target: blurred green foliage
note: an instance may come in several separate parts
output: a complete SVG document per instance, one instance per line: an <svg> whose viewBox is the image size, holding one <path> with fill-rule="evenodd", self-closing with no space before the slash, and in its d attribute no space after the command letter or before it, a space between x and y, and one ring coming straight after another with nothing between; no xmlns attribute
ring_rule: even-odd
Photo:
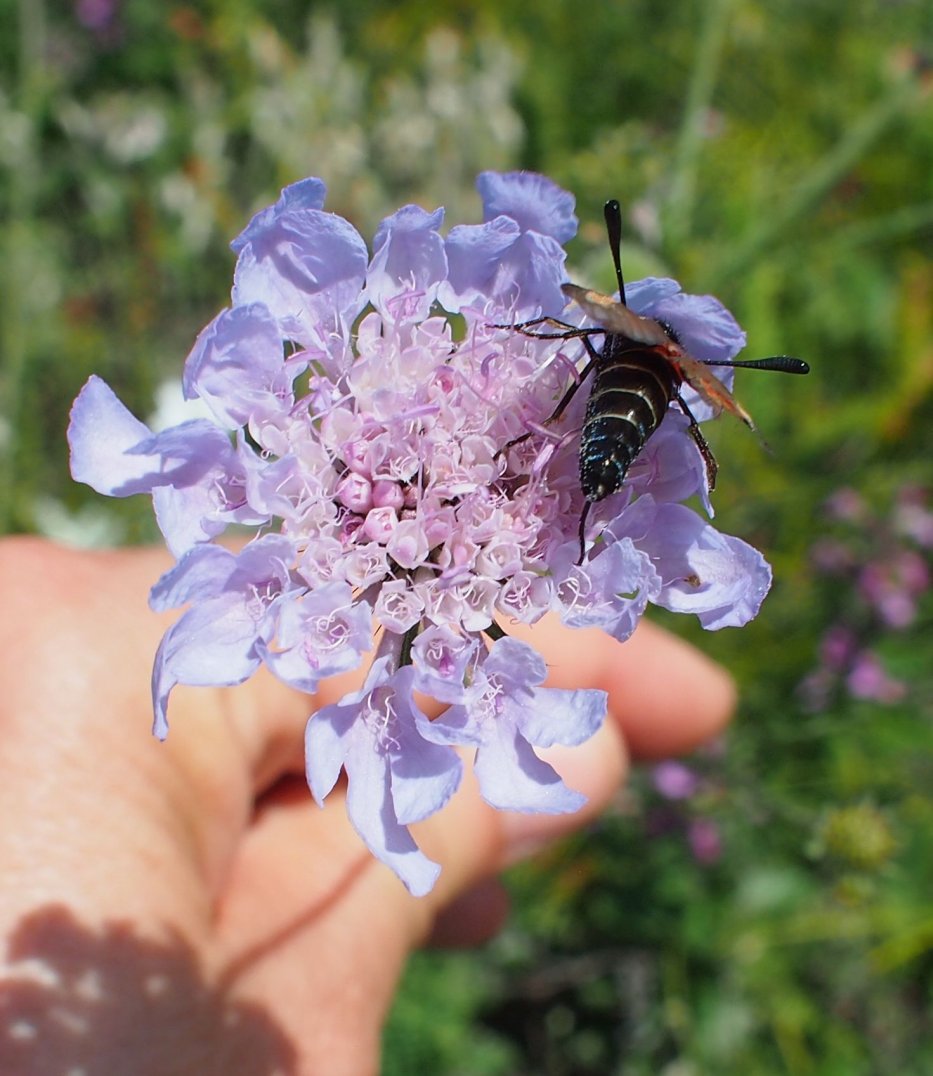
<svg viewBox="0 0 933 1076"><path fill-rule="evenodd" d="M147 506L100 500L67 478L64 438L68 404L90 372L101 373L140 416L150 412L158 384L174 376L197 331L223 304L232 261L226 243L286 183L311 173L328 181L328 205L370 234L380 218L405 200L447 207L449 224L479 218L473 177L484 168L540 169L576 193L582 232L570 249L574 278L609 288L612 278L599 207L613 195L626 207L625 274L666 273L725 300L748 331L751 355L793 352L812 361L808 382L762 375L742 377L740 391L774 449L765 455L743 429L722 423L711 435L722 466L716 505L720 526L767 551L777 581L758 621L740 632L689 636L735 671L744 692L741 716L722 749L701 759L702 790L685 805L664 803L643 774L600 826L511 877L516 912L505 934L477 955L420 954L412 963L386 1033L386 1073L486 1074L918 1074L933 1072L933 803L933 601L923 592L911 624L866 640L907 690L896 703L856 699L840 688L817 712L805 707L798 687L815 665L826 628L849 615L852 580L821 578L810 553L828 527L820 506L839 487L853 487L883 514L904 485L933 486L933 104L933 11L928 0L776 0L680 0L666 5L466 0L446 6L349 0L330 8L289 0L153 4L138 0L0 0L0 530L139 540L154 537ZM714 826L721 848L705 862L687 838L697 820Z"/></svg>

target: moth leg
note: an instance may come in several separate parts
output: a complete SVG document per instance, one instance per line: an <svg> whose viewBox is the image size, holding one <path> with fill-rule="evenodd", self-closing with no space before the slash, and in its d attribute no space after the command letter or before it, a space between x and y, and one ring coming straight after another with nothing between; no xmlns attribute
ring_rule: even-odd
<svg viewBox="0 0 933 1076"><path fill-rule="evenodd" d="M704 461L710 491L714 490L718 471L718 464L708 442L703 434L695 417L679 393L674 396L678 405L688 419L689 423L688 431L695 442Z"/></svg>
<svg viewBox="0 0 933 1076"><path fill-rule="evenodd" d="M580 336L589 356L589 360L577 379L572 381L550 416L545 420L544 425L550 425L560 418L582 384L595 368L601 357L592 344L588 336ZM507 442L497 455L504 453L516 445L524 442L532 436L533 430L527 432Z"/></svg>
<svg viewBox="0 0 933 1076"><path fill-rule="evenodd" d="M569 339L579 337L585 338L595 333L605 333L604 329L584 328L574 326L550 316L545 316L521 323L509 324L492 324L488 327L502 329L510 329L528 337L543 339ZM556 333L541 333L528 331L537 325L550 325L562 330Z"/></svg>
<svg viewBox="0 0 933 1076"><path fill-rule="evenodd" d="M592 504L590 500L585 500L581 514L579 524L579 533L580 556L576 563L578 567L583 564L586 555L585 532L586 521Z"/></svg>

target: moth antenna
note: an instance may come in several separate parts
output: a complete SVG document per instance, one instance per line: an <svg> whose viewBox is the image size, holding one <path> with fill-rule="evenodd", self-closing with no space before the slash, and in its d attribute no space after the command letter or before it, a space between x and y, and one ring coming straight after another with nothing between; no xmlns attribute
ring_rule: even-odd
<svg viewBox="0 0 933 1076"><path fill-rule="evenodd" d="M740 368L757 369L799 375L804 375L810 373L810 366L806 361L796 357L780 355L751 360L704 360L704 365Z"/></svg>
<svg viewBox="0 0 933 1076"><path fill-rule="evenodd" d="M618 200L612 199L605 203L604 212L611 252L615 269L621 303L626 304L625 284L622 271L620 251L621 245L621 230L622 226L620 206Z"/></svg>

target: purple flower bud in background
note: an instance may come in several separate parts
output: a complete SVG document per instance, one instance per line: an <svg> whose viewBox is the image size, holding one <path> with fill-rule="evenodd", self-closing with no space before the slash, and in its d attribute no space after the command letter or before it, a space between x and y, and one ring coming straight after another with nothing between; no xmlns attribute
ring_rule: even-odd
<svg viewBox="0 0 933 1076"><path fill-rule="evenodd" d="M694 818L688 823L687 838L692 853L697 862L703 865L710 865L716 862L721 858L723 851L723 843L719 828L714 821L706 818Z"/></svg>
<svg viewBox="0 0 933 1076"><path fill-rule="evenodd" d="M828 630L821 641L820 654L823 664L832 671L839 672L848 666L856 651L858 643L855 633L844 625L835 625Z"/></svg>
<svg viewBox="0 0 933 1076"><path fill-rule="evenodd" d="M911 539L924 549L933 549L933 512L928 508L926 491L916 486L906 486L899 491L894 516L894 522L897 532Z"/></svg>
<svg viewBox="0 0 933 1076"><path fill-rule="evenodd" d="M74 8L76 17L79 23L87 29L97 32L106 31L114 21L117 15L121 0L75 0Z"/></svg>
<svg viewBox="0 0 933 1076"><path fill-rule="evenodd" d="M675 761L665 761L655 766L652 771L652 782L656 790L664 797L671 800L680 800L687 799L693 796L699 788L700 782L699 778L694 771L682 763Z"/></svg>
<svg viewBox="0 0 933 1076"><path fill-rule="evenodd" d="M846 679L846 685L850 694L856 698L886 703L893 703L903 698L906 693L906 685L888 675L878 657L869 651L863 650L855 658L851 669Z"/></svg>
<svg viewBox="0 0 933 1076"><path fill-rule="evenodd" d="M853 523L857 523L865 520L868 513L866 502L857 491L847 487L843 487L835 491L825 502L825 510L831 519Z"/></svg>

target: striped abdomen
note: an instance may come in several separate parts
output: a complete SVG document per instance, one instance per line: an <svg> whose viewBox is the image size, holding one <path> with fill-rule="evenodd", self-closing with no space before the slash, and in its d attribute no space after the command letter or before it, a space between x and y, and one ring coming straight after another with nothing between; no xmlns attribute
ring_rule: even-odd
<svg viewBox="0 0 933 1076"><path fill-rule="evenodd" d="M608 335L603 349L602 358L596 369L581 437L580 458L580 477L583 494L588 501L598 501L619 490L628 470L664 417L680 381L676 367L655 351L618 336Z"/></svg>

